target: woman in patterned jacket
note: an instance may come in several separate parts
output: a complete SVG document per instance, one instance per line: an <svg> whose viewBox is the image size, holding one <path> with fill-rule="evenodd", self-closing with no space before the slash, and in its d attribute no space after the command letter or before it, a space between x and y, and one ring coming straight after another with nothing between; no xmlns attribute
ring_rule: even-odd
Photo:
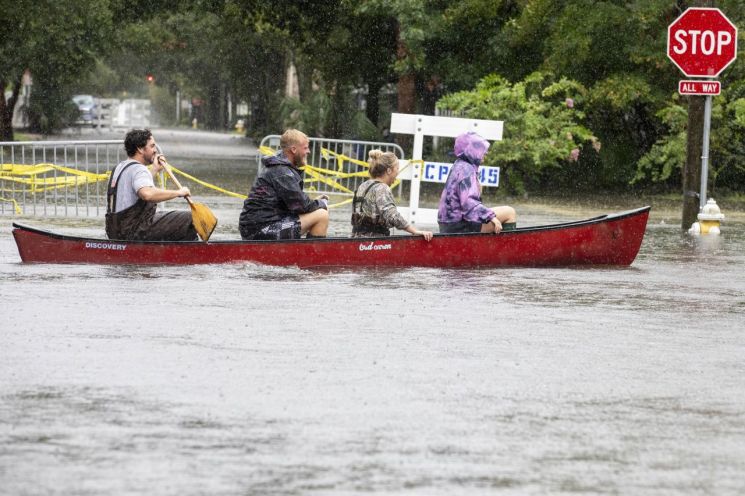
<svg viewBox="0 0 745 496"><path fill-rule="evenodd" d="M390 228L394 228L407 231L411 234L422 236L429 242L432 238L432 231L420 231L413 227L398 211L395 205L390 187L397 177L399 170L398 158L391 152L383 152L377 149L369 151L369 173L372 178L364 182L358 187L354 195L352 220L353 230L352 237L386 236L390 235Z"/></svg>

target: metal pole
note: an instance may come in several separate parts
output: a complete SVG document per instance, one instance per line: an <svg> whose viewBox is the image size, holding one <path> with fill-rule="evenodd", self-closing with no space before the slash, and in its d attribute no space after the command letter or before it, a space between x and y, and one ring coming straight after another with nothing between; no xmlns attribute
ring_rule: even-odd
<svg viewBox="0 0 745 496"><path fill-rule="evenodd" d="M180 122L180 103L181 99L180 94L180 90L176 90L176 120L175 118L177 127L178 126Z"/></svg>
<svg viewBox="0 0 745 496"><path fill-rule="evenodd" d="M708 160L709 151L710 131L711 116L712 98L712 95L707 95L705 99L703 134L703 142L701 162L702 165L701 169L700 206L699 210L702 212L707 200Z"/></svg>

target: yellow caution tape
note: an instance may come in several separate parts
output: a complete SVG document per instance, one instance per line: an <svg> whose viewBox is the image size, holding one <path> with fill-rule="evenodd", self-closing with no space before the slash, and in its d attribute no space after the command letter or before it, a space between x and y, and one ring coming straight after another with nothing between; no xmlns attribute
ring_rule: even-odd
<svg viewBox="0 0 745 496"><path fill-rule="evenodd" d="M246 199L248 197L245 195L233 192L217 186L198 179L180 170L173 166L171 166L171 170L176 173L188 179L208 188L236 198Z"/></svg>
<svg viewBox="0 0 745 496"><path fill-rule="evenodd" d="M318 182L322 182L340 191L351 195L352 191L335 181L321 177L321 174L334 177L340 179L344 179L354 177L369 177L369 172L365 170L357 172L342 172L344 163L348 162L364 168L369 169L369 165L367 162L350 157L340 153L335 152L323 147L321 149L321 157L327 160L335 159L337 163L337 170L326 169L310 165L307 165L302 168L310 177L303 181L307 183ZM265 156L271 156L276 154L276 150L269 147L263 146L258 149ZM404 170L411 165L418 163L424 165L424 160L410 160L400 171ZM392 190L400 185L401 181L397 179L391 187ZM334 206L348 203L347 200ZM311 187L308 191L315 191L315 188Z"/></svg>
<svg viewBox="0 0 745 496"><path fill-rule="evenodd" d="M337 153L325 148L321 148L321 156L328 160L332 156L337 162L337 167L338 171L342 171L344 162L349 162L362 167L369 168L369 164L365 161L360 160L349 157L343 154Z"/></svg>
<svg viewBox="0 0 745 496"><path fill-rule="evenodd" d="M11 164L2 164L0 170L0 177L5 177L17 175L33 175L45 173L53 170L53 168L45 165L33 165Z"/></svg>
<svg viewBox="0 0 745 496"><path fill-rule="evenodd" d="M259 146L259 151L262 155L267 156L272 156L276 154L277 152L278 151L270 147L265 146L261 146L260 148Z"/></svg>
<svg viewBox="0 0 745 496"><path fill-rule="evenodd" d="M13 199L8 199L0 197L0 201L9 202L13 203L15 213L19 215L23 212L19 206L17 201Z"/></svg>
<svg viewBox="0 0 745 496"><path fill-rule="evenodd" d="M335 208L352 202L353 200L354 199L350 198L334 204L329 204L328 207L331 208Z"/></svg>
<svg viewBox="0 0 745 496"><path fill-rule="evenodd" d="M32 165L18 164L0 164L0 180L21 184L28 187L23 190L0 188L0 191L34 193L71 186L75 187L88 183L93 183L109 179L109 173L97 174L62 166L58 166L50 163ZM67 175L54 177L38 177L51 171L60 171Z"/></svg>

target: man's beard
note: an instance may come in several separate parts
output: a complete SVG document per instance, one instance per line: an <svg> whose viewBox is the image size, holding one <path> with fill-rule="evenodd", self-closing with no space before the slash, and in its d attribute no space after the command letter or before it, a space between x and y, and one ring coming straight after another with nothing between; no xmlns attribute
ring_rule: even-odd
<svg viewBox="0 0 745 496"><path fill-rule="evenodd" d="M300 168L304 166L305 165L304 156L303 156L299 154L293 157L293 161L292 163L295 168Z"/></svg>

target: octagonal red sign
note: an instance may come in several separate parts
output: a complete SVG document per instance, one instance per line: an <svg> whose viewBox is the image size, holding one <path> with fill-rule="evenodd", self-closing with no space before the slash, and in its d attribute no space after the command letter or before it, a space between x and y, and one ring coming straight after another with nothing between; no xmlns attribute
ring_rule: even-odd
<svg viewBox="0 0 745 496"><path fill-rule="evenodd" d="M667 55L680 69L687 77L716 77L730 64L735 60L737 53L737 28L718 8L689 8L668 26Z"/></svg>

